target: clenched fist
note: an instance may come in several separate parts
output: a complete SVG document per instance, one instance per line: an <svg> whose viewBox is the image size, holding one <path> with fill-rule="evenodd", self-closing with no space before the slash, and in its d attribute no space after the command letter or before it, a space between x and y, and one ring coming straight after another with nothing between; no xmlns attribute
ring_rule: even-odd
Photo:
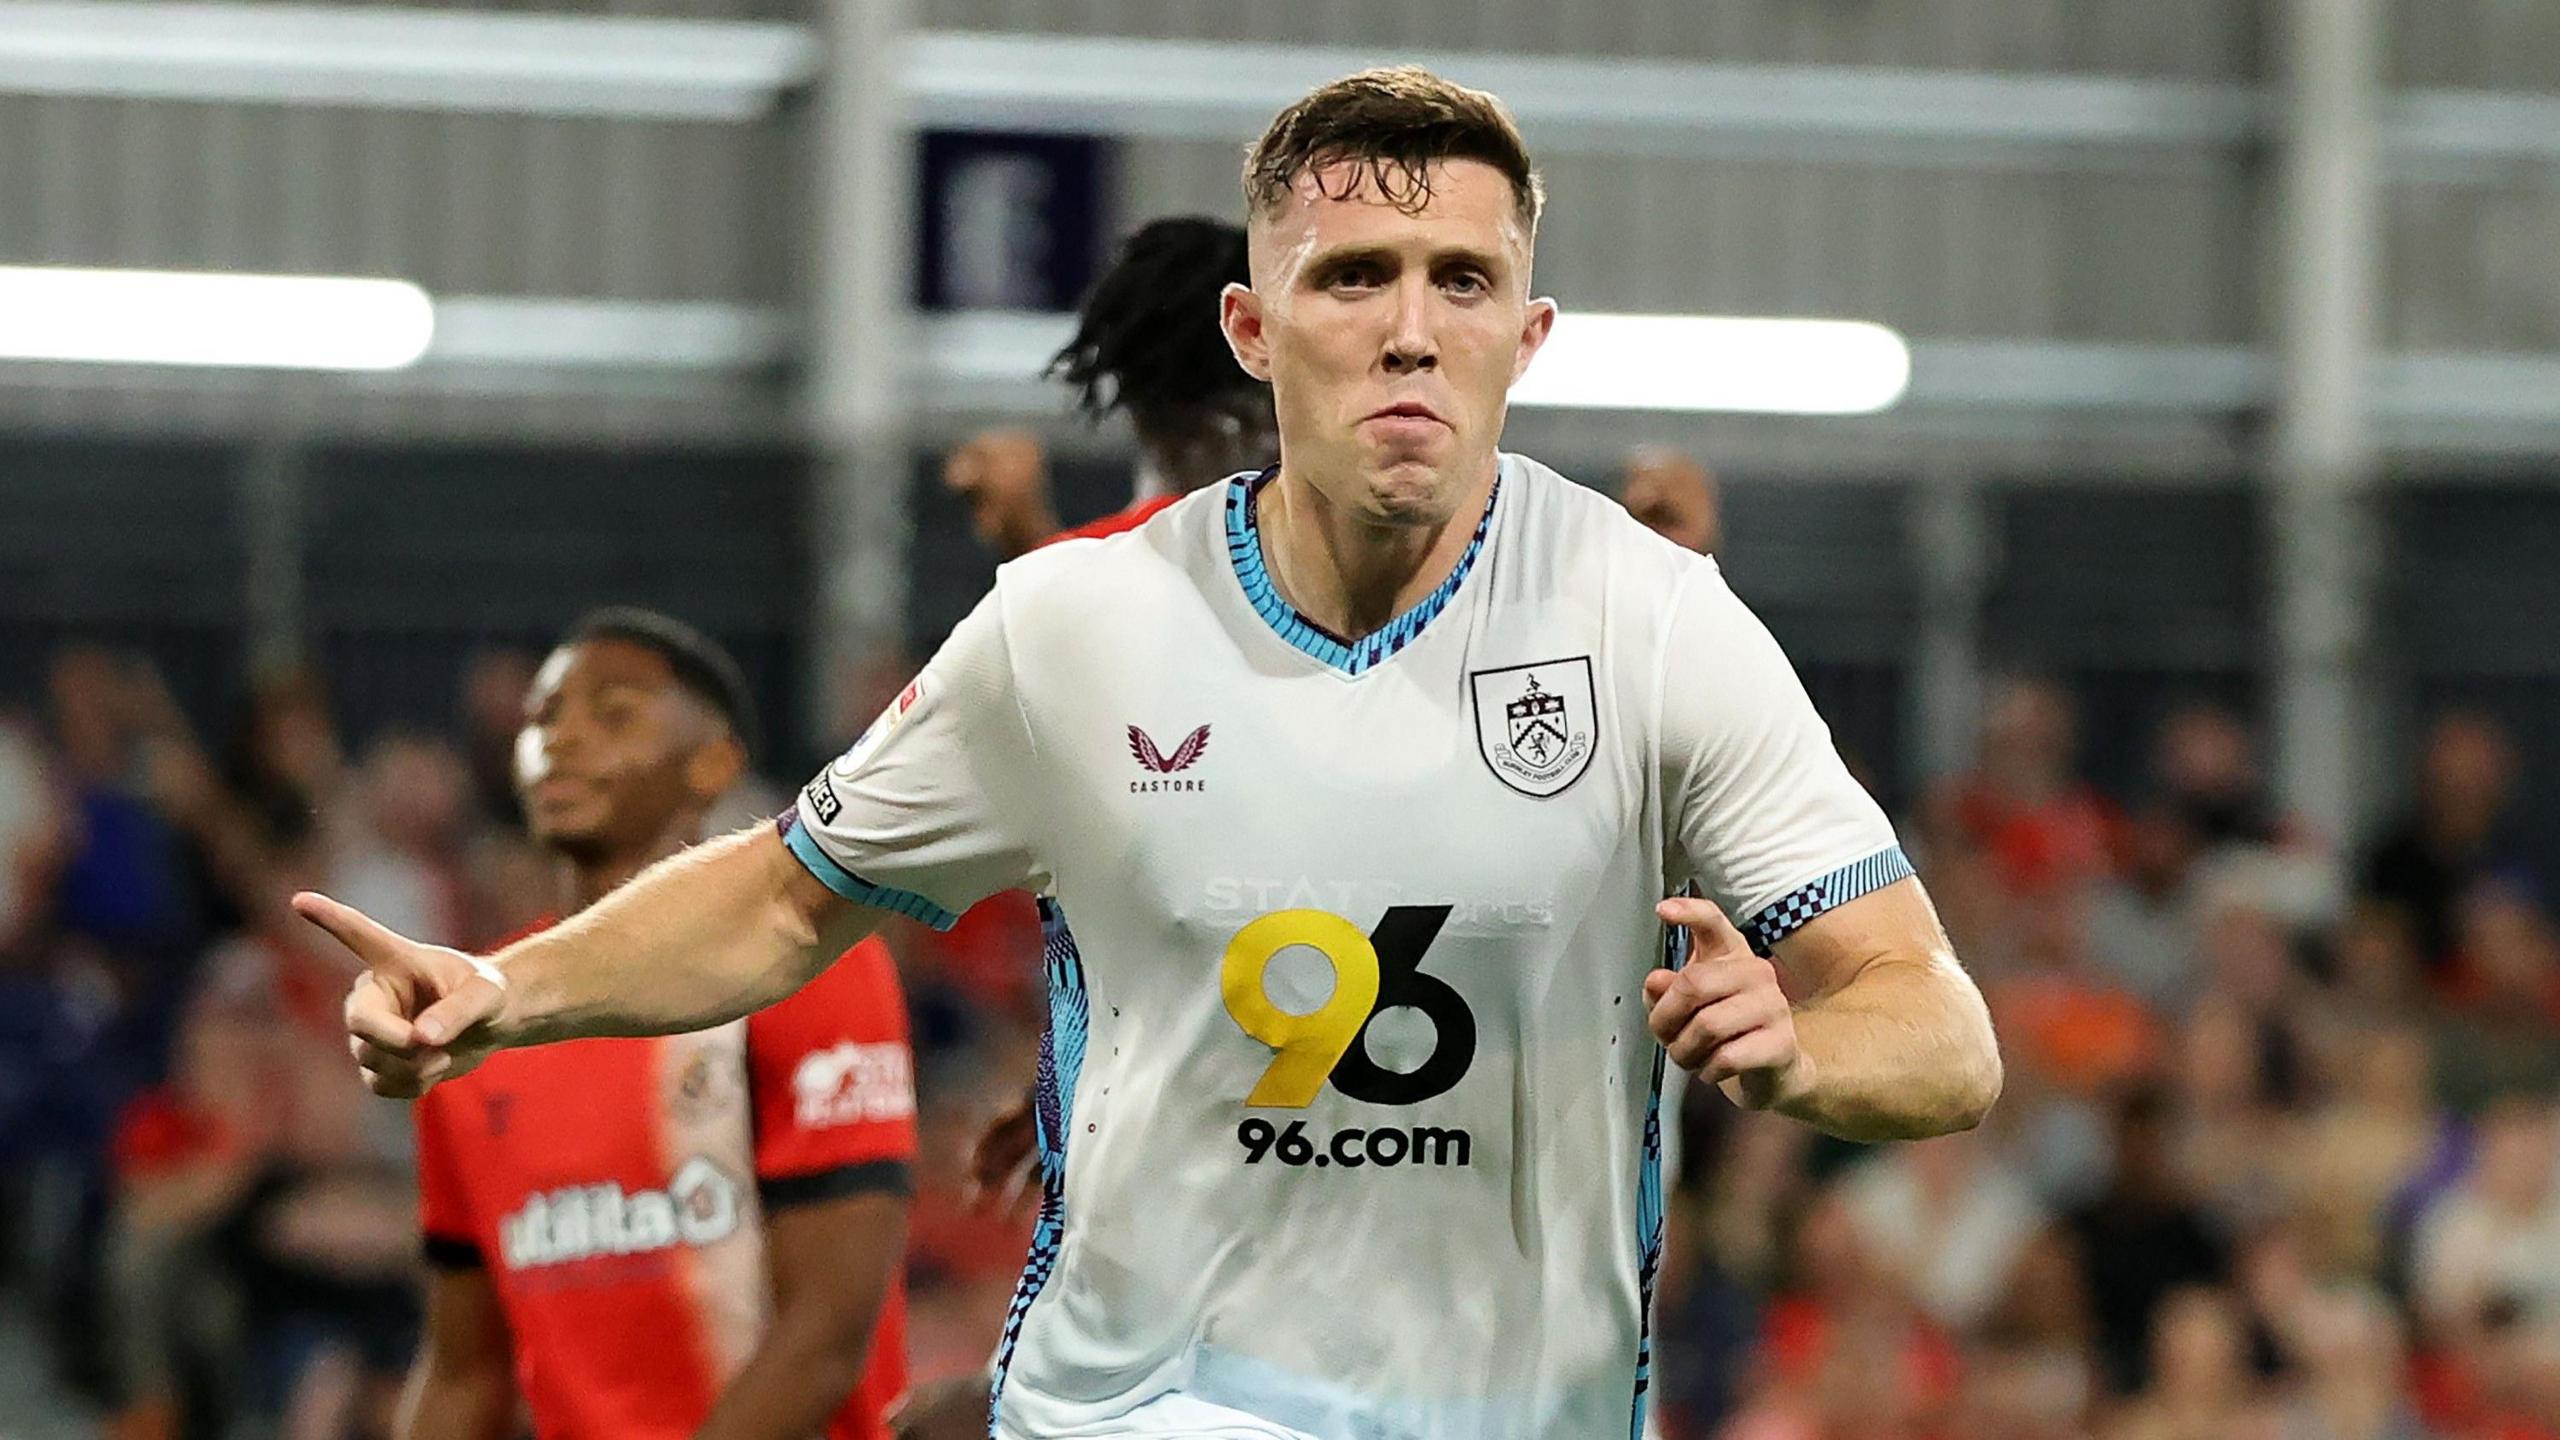
<svg viewBox="0 0 2560 1440"><path fill-rule="evenodd" d="M1678 971L1656 970L1644 979L1649 1028L1677 1064L1721 1085L1739 1102L1756 1110L1781 1105L1803 1092L1810 1080L1797 1041L1793 1011L1770 961L1752 952L1744 937L1717 906L1699 898L1674 898L1660 902L1656 911L1665 922L1685 927L1692 940L1691 958Z"/></svg>
<svg viewBox="0 0 2560 1440"><path fill-rule="evenodd" d="M423 944L399 935L352 908L318 894L302 893L293 897L293 910L337 939L365 965L343 1008L350 1049L371 1091L392 1098L414 1098L439 1081L464 1074L496 1048L495 1023L506 1001L505 980L493 964L448 948Z"/></svg>

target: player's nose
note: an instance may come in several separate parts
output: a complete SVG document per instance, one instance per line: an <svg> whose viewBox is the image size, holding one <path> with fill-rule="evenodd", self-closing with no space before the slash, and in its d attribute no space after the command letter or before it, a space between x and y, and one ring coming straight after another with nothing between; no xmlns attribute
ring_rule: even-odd
<svg viewBox="0 0 2560 1440"><path fill-rule="evenodd" d="M1409 279L1398 285L1392 323L1385 346L1384 361L1390 374L1435 369L1438 361L1438 347L1431 323L1430 286Z"/></svg>

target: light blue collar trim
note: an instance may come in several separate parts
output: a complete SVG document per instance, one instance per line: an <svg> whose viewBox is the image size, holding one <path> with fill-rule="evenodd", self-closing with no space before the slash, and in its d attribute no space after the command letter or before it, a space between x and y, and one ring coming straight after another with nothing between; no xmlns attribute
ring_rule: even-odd
<svg viewBox="0 0 2560 1440"><path fill-rule="evenodd" d="M1304 617L1280 595L1268 571L1261 547L1253 496L1278 473L1276 468L1231 478L1226 499L1227 542L1234 571L1252 607L1283 640L1318 660L1349 675L1360 675L1404 649L1452 602L1485 547L1501 487L1499 475L1469 543L1450 575L1430 594L1380 629L1349 643Z"/></svg>

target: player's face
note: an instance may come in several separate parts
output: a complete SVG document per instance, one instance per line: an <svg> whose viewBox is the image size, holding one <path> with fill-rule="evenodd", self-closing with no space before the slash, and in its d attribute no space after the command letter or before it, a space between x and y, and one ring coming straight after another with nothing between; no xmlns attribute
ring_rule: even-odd
<svg viewBox="0 0 2560 1440"><path fill-rule="evenodd" d="M1428 202L1412 213L1388 201L1356 161L1300 177L1289 200L1251 226L1254 286L1228 289L1223 319L1242 365L1272 385L1284 464L1344 510L1387 524L1442 524L1488 472L1502 431L1508 391L1552 327L1554 305L1528 297L1532 240L1520 222L1511 185L1499 170L1481 161L1435 163Z"/></svg>
<svg viewBox="0 0 2560 1440"><path fill-rule="evenodd" d="M531 832L542 844L573 856L611 856L653 846L673 827L708 804L719 791L702 756L723 738L721 725L705 705L678 685L666 659L646 647L622 640L598 639L560 647L545 660L526 699L525 720L516 745L515 780Z"/></svg>

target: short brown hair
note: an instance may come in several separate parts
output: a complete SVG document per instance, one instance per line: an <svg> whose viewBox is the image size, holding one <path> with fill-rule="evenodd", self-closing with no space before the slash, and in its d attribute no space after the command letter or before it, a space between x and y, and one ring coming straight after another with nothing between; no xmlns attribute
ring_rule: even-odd
<svg viewBox="0 0 2560 1440"><path fill-rule="evenodd" d="M1322 86L1281 112L1248 152L1243 177L1248 217L1265 214L1285 200L1300 172L1316 173L1345 160L1364 163L1334 199L1356 194L1365 179L1387 202L1417 212L1430 199L1430 166L1435 162L1466 159L1488 163L1511 181L1519 221L1533 235L1543 202L1543 189L1516 124L1497 96L1452 83L1419 66L1368 69Z"/></svg>

